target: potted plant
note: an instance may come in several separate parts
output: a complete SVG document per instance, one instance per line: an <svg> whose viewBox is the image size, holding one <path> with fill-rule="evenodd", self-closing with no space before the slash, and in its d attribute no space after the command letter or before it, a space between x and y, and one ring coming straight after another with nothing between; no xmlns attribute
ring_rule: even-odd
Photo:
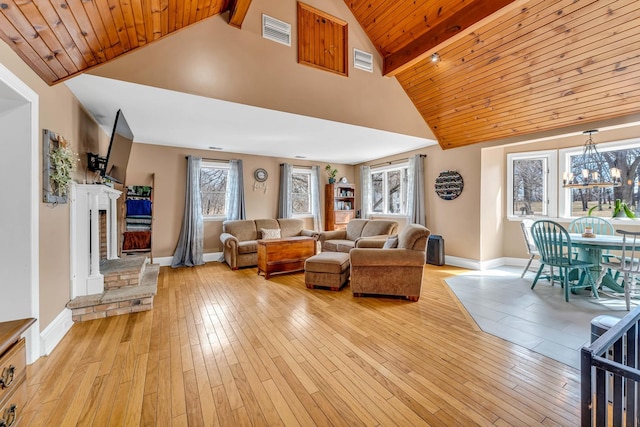
<svg viewBox="0 0 640 427"><path fill-rule="evenodd" d="M613 213L612 218L626 218L624 217L635 219L636 217L629 207L626 202L619 200L621 199L616 199L615 201Z"/></svg>
<svg viewBox="0 0 640 427"><path fill-rule="evenodd" d="M334 168L332 168L330 164L327 164L325 167L325 171L327 172L328 178L329 183L331 184L335 183L338 170Z"/></svg>

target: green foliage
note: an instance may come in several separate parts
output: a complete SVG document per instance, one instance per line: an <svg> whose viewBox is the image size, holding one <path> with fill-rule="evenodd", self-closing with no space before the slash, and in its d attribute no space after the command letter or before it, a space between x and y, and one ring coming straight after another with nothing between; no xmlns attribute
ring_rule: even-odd
<svg viewBox="0 0 640 427"><path fill-rule="evenodd" d="M72 174L77 168L78 156L73 152L69 146L61 146L51 151L50 158L51 170L49 176L55 193L59 196L64 196L68 190L68 186L72 179Z"/></svg>
<svg viewBox="0 0 640 427"><path fill-rule="evenodd" d="M621 201L620 199L616 199L615 201L613 213L613 218L617 217L622 211L629 218L635 219L636 217L629 207L626 202Z"/></svg>
<svg viewBox="0 0 640 427"><path fill-rule="evenodd" d="M325 171L326 171L329 178L334 179L335 179L336 176L338 171L337 169L332 169L331 165L329 164L328 163L325 167Z"/></svg>
<svg viewBox="0 0 640 427"><path fill-rule="evenodd" d="M592 207L588 210L588 212L587 216L591 216L594 209L595 209L599 206L597 205L596 205Z"/></svg>

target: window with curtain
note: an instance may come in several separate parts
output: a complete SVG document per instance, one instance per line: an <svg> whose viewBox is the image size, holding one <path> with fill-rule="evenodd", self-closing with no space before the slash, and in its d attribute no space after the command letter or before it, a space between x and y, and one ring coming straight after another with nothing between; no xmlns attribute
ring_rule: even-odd
<svg viewBox="0 0 640 427"><path fill-rule="evenodd" d="M203 161L200 171L200 188L202 203L202 211L204 219L222 219L226 217L227 194L227 190L229 175L229 164L224 162L219 162Z"/></svg>
<svg viewBox="0 0 640 427"><path fill-rule="evenodd" d="M408 163L403 163L381 168L372 168L370 172L371 176L370 213L377 214L405 215L407 212Z"/></svg>

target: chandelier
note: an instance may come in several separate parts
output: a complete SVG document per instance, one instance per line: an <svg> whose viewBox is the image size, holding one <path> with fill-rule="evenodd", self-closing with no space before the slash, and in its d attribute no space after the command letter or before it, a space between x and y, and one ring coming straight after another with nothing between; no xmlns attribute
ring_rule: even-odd
<svg viewBox="0 0 640 427"><path fill-rule="evenodd" d="M610 187L616 187L621 185L621 173L618 168L612 167L609 171L609 179L605 179L603 175L604 167L607 163L602 155L597 150L591 134L599 132L596 130L587 130L582 133L589 136L585 144L583 152L574 165L582 172L576 175L570 171L563 173L563 188L587 188Z"/></svg>

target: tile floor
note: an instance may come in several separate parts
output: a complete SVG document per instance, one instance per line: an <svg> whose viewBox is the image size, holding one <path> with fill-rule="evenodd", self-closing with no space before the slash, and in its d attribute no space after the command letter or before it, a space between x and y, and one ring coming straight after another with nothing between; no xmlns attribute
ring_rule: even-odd
<svg viewBox="0 0 640 427"><path fill-rule="evenodd" d="M534 290L529 289L536 273L529 271L524 278L520 278L521 268L508 266L485 271L474 271L446 279L447 283L482 330L579 369L580 364L579 349L590 342L591 320L598 315L610 315L622 318L628 313L625 307L624 299L602 295L597 299L593 298L588 290L581 291L577 294L572 294L568 303L564 301L563 290L557 282L552 287L547 280L539 280ZM632 300L632 309L639 303Z"/></svg>

